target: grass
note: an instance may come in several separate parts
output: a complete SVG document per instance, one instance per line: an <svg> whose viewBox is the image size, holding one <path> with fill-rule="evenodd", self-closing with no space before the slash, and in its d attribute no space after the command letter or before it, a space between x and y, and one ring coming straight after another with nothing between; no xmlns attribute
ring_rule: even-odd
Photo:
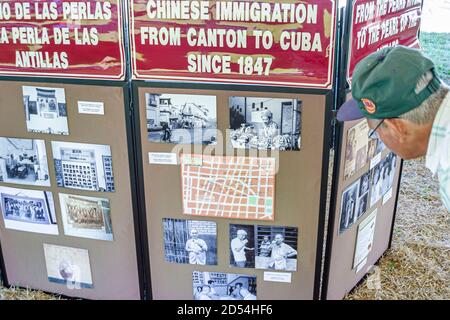
<svg viewBox="0 0 450 320"><path fill-rule="evenodd" d="M422 47L424 51L434 62L436 66L437 71L441 79L450 86L450 33L428 33L422 32L420 35L420 42Z"/></svg>

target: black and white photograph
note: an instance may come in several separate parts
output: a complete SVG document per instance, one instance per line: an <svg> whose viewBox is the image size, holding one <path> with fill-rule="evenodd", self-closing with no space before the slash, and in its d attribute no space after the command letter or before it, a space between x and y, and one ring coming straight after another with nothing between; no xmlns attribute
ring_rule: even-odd
<svg viewBox="0 0 450 320"><path fill-rule="evenodd" d="M165 262L198 265L217 265L217 226L216 222L178 219L164 218L163 221L164 248Z"/></svg>
<svg viewBox="0 0 450 320"><path fill-rule="evenodd" d="M59 196L61 211L65 235L93 239L109 241L113 241L113 235L110 211L110 203L108 199L66 194L61 193Z"/></svg>
<svg viewBox="0 0 450 320"><path fill-rule="evenodd" d="M52 193L45 191L22 189L12 188L0 186L1 209L3 214L5 228L14 230L54 235L58 235L58 229L53 198Z"/></svg>
<svg viewBox="0 0 450 320"><path fill-rule="evenodd" d="M61 88L39 87L29 86L22 86L23 96L23 101L25 110L27 130L34 133L43 133L59 135L69 135L67 115L67 107L65 94L65 90Z"/></svg>
<svg viewBox="0 0 450 320"><path fill-rule="evenodd" d="M255 258L255 269L269 269L279 271L297 271L297 254L298 228L294 227L272 226L264 226L260 225L256 227L257 252Z"/></svg>
<svg viewBox="0 0 450 320"><path fill-rule="evenodd" d="M266 269L280 271L297 271L298 228L294 227L259 225L252 225L230 224L230 266L234 267L245 268Z"/></svg>
<svg viewBox="0 0 450 320"><path fill-rule="evenodd" d="M230 240L230 266L241 268L255 268L255 257L257 249L256 246L256 231L254 225L230 224L229 234Z"/></svg>
<svg viewBox="0 0 450 320"><path fill-rule="evenodd" d="M75 289L88 288L94 288L93 284L89 254L88 250L79 248L68 247L44 243L43 246L48 279L50 282L65 285L69 288Z"/></svg>
<svg viewBox="0 0 450 320"><path fill-rule="evenodd" d="M256 276L215 272L207 272L193 271L193 294L194 300L257 300L257 283Z"/></svg>
<svg viewBox="0 0 450 320"><path fill-rule="evenodd" d="M48 163L45 144L45 140L0 137L0 182L19 184L23 184L35 186L50 186Z"/></svg>
<svg viewBox="0 0 450 320"><path fill-rule="evenodd" d="M59 142L53 141L52 146L57 185L60 187L83 190L106 192L115 192L115 187L111 151L110 146L106 145L87 144L66 142Z"/></svg>
<svg viewBox="0 0 450 320"><path fill-rule="evenodd" d="M148 139L150 142L163 143L186 144L216 144L217 136L217 121L216 96L204 95L172 94L158 94L146 93L146 110Z"/></svg>
<svg viewBox="0 0 450 320"><path fill-rule="evenodd" d="M283 151L290 150L300 150L301 144L302 102L300 99L284 98L252 97L246 97L232 96L229 100L230 124L230 137L233 148L241 149L254 149L277 150Z"/></svg>
<svg viewBox="0 0 450 320"><path fill-rule="evenodd" d="M341 207L340 222L340 234L346 230L356 221L357 217L356 207L357 205L358 196L360 180L359 179L346 188L342 195Z"/></svg>
<svg viewBox="0 0 450 320"><path fill-rule="evenodd" d="M357 204L355 209L357 213L356 215L356 219L358 219L367 211L368 207L369 194L370 186L370 171L362 175L360 179L359 180L359 188Z"/></svg>
<svg viewBox="0 0 450 320"><path fill-rule="evenodd" d="M383 196L382 191L383 183L382 174L382 170L383 168L381 162L375 166L371 169L370 174L370 207L371 207L377 203L382 197Z"/></svg>
<svg viewBox="0 0 450 320"><path fill-rule="evenodd" d="M395 174L396 174L396 170L397 156L393 153L391 152L387 154L387 155L381 162L381 176L382 182L381 193L383 196L392 188Z"/></svg>

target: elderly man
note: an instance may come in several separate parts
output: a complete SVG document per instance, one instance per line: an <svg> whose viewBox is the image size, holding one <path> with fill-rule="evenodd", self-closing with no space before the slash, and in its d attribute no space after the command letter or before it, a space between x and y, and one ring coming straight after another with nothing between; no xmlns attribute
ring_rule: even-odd
<svg viewBox="0 0 450 320"><path fill-rule="evenodd" d="M187 240L185 248L189 255L189 263L192 264L205 265L206 263L206 253L208 249L206 242L198 237L198 232L196 229L192 229L190 233L191 238Z"/></svg>
<svg viewBox="0 0 450 320"><path fill-rule="evenodd" d="M284 238L281 234L277 234L272 244L271 253L271 258L272 260L270 266L268 267L273 268L276 270L287 270L287 259L297 256L297 251L293 248L285 243L284 242Z"/></svg>
<svg viewBox="0 0 450 320"><path fill-rule="evenodd" d="M450 100L449 87L440 81L436 73L433 62L427 58L419 50L398 46L393 48L385 48L368 56L357 65L353 74L352 85L352 91L353 99L346 102L340 109L337 116L338 121L353 120L367 118L372 135L376 132L387 147L405 160L426 156L426 166L439 177L441 197L446 208L450 212Z"/></svg>
<svg viewBox="0 0 450 320"><path fill-rule="evenodd" d="M247 238L247 233L245 230L239 229L241 230L237 230L237 236L231 242L231 249L233 254L235 265L236 267L245 268L247 263L246 250L254 250L254 248L250 248L246 246L249 241Z"/></svg>

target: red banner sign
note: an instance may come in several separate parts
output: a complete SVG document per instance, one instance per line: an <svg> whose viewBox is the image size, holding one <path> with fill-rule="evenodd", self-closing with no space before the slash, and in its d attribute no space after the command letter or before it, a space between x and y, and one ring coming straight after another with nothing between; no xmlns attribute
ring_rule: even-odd
<svg viewBox="0 0 450 320"><path fill-rule="evenodd" d="M420 25L422 0L354 0L352 6L352 15L347 72L347 80L351 84L351 78L356 64L369 54L387 46L393 46L400 45L412 47L418 47L418 34Z"/></svg>
<svg viewBox="0 0 450 320"><path fill-rule="evenodd" d="M47 1L39 0L0 0L0 75L15 76L34 76L122 80L125 75L125 63L122 28L124 18L121 0L76 1L72 0Z"/></svg>
<svg viewBox="0 0 450 320"><path fill-rule="evenodd" d="M133 78L143 80L171 80L213 82L301 87L331 88L333 76L334 44L336 12L336 1L330 0L303 1L299 0L215 1L139 0L130 0L130 23Z"/></svg>

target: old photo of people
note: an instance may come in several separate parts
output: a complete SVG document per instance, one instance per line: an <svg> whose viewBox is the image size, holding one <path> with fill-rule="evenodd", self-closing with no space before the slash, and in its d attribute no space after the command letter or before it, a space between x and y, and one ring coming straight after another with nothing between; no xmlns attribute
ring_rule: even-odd
<svg viewBox="0 0 450 320"><path fill-rule="evenodd" d="M394 153L390 152L386 156L381 162L382 172L381 171L382 184L381 191L383 196L392 188L394 179L396 172L397 157Z"/></svg>
<svg viewBox="0 0 450 320"><path fill-rule="evenodd" d="M352 175L363 167L364 167L367 162L368 150L368 139L369 129L367 121L364 120L359 123L353 127L348 130L347 137L345 152L344 179L351 177Z"/></svg>
<svg viewBox="0 0 450 320"><path fill-rule="evenodd" d="M229 98L230 124L230 137L233 148L246 149L287 150L300 150L301 144L302 101L298 99L286 98L250 97L244 97L234 96Z"/></svg>
<svg viewBox="0 0 450 320"><path fill-rule="evenodd" d="M146 93L146 109L148 140L151 142L162 143L187 144L216 144L217 136L217 122L216 97L207 95L169 94L160 94Z"/></svg>
<svg viewBox="0 0 450 320"><path fill-rule="evenodd" d="M48 162L44 140L0 137L0 182L31 185L38 186L50 186Z"/></svg>
<svg viewBox="0 0 450 320"><path fill-rule="evenodd" d="M229 237L230 235L230 265L234 267L245 268L255 268L255 252L256 248L255 230L255 226L251 225L234 224L230 224Z"/></svg>
<svg viewBox="0 0 450 320"><path fill-rule="evenodd" d="M108 241L113 241L113 235L110 211L110 204L108 199L66 194L59 194L60 205L65 235Z"/></svg>
<svg viewBox="0 0 450 320"><path fill-rule="evenodd" d="M15 230L54 235L58 235L58 229L52 193L45 191L22 189L12 188L0 186L1 209L3 216L5 228Z"/></svg>
<svg viewBox="0 0 450 320"><path fill-rule="evenodd" d="M193 271L193 294L194 300L257 300L257 285L256 276L245 275L241 274L235 274L216 272L207 272Z"/></svg>
<svg viewBox="0 0 450 320"><path fill-rule="evenodd" d="M356 211L358 196L360 180L356 180L356 181L346 188L342 195L341 205L340 224L340 233L344 232L347 229L356 221L356 217L357 213Z"/></svg>
<svg viewBox="0 0 450 320"><path fill-rule="evenodd" d="M217 227L216 222L178 219L164 218L163 221L164 247L165 262L199 265L217 265Z"/></svg>
<svg viewBox="0 0 450 320"><path fill-rule="evenodd" d="M230 265L234 267L246 268L267 269L281 271L297 271L297 249L298 229L294 227L253 225L240 225L230 224Z"/></svg>
<svg viewBox="0 0 450 320"><path fill-rule="evenodd" d="M44 243L44 253L48 279L51 282L65 285L72 289L89 288L93 288L93 283L88 250L77 248L68 247Z"/></svg>
<svg viewBox="0 0 450 320"><path fill-rule="evenodd" d="M359 188L357 204L356 209L355 209L357 213L356 218L357 219L360 217L367 211L368 207L368 203L370 184L370 172L366 172L366 173L362 175L359 181Z"/></svg>
<svg viewBox="0 0 450 320"><path fill-rule="evenodd" d="M65 90L61 88L35 87L31 86L22 86L23 96L23 100L26 117L26 124L29 132L54 134L59 135L69 135L67 117L67 110L65 94Z"/></svg>
<svg viewBox="0 0 450 320"><path fill-rule="evenodd" d="M52 146L57 185L60 187L92 191L109 192L115 192L114 178L111 151L110 146L106 145L87 144L55 141L52 141Z"/></svg>

